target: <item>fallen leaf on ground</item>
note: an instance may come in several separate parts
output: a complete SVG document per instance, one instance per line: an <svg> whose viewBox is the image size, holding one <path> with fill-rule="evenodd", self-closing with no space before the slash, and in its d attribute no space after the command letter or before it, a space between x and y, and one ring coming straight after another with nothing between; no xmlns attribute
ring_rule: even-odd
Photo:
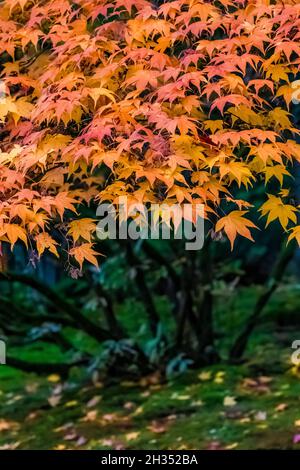
<svg viewBox="0 0 300 470"><path fill-rule="evenodd" d="M171 395L171 399L181 400L183 401L188 400L192 397L189 395L183 395L179 394L176 392Z"/></svg>
<svg viewBox="0 0 300 470"><path fill-rule="evenodd" d="M102 396L98 395L96 396L95 396L87 402L86 406L88 407L86 408L92 408L96 406L102 399Z"/></svg>
<svg viewBox="0 0 300 470"><path fill-rule="evenodd" d="M0 450L15 450L20 444L20 442L15 442L11 443L7 443L1 446L0 445Z"/></svg>
<svg viewBox="0 0 300 470"><path fill-rule="evenodd" d="M126 436L125 435L127 441L129 441L136 440L140 434L140 432L129 432L131 433L127 433Z"/></svg>
<svg viewBox="0 0 300 470"><path fill-rule="evenodd" d="M61 382L61 377L57 374L52 374L47 377L48 382L55 383L59 382L60 380Z"/></svg>
<svg viewBox="0 0 300 470"><path fill-rule="evenodd" d="M226 450L230 450L235 449L238 445L237 441L236 443L235 441L234 443L226 445L225 448Z"/></svg>
<svg viewBox="0 0 300 470"><path fill-rule="evenodd" d="M218 450L222 449L222 446L220 442L218 441L211 441L206 448L208 450Z"/></svg>
<svg viewBox="0 0 300 470"><path fill-rule="evenodd" d="M72 401L68 401L67 404L66 402L64 406L67 408L69 408L74 407L78 405L78 401L76 400L70 400Z"/></svg>
<svg viewBox="0 0 300 470"><path fill-rule="evenodd" d="M217 372L214 379L214 383L221 384L224 382L225 373L224 371L221 371Z"/></svg>
<svg viewBox="0 0 300 470"><path fill-rule="evenodd" d="M275 408L276 411L281 412L285 410L288 406L286 403L280 403L282 404L278 404Z"/></svg>
<svg viewBox="0 0 300 470"><path fill-rule="evenodd" d="M257 421L265 421L267 418L267 413L264 411L259 411L255 414L254 419Z"/></svg>
<svg viewBox="0 0 300 470"><path fill-rule="evenodd" d="M25 386L25 388L26 392L31 394L32 393L36 393L39 387L39 384L37 382L33 382L31 383L27 383Z"/></svg>
<svg viewBox="0 0 300 470"><path fill-rule="evenodd" d="M64 436L63 437L64 440L71 441L77 439L78 437L77 433L74 431L73 431L69 433Z"/></svg>
<svg viewBox="0 0 300 470"><path fill-rule="evenodd" d="M91 410L79 421L87 422L91 422L96 420L98 414L98 410Z"/></svg>
<svg viewBox="0 0 300 470"><path fill-rule="evenodd" d="M230 406L235 406L237 402L236 401L235 397L231 396L227 396L224 398L223 405L225 406L232 407Z"/></svg>
<svg viewBox="0 0 300 470"><path fill-rule="evenodd" d="M123 407L125 407L123 408L127 410L131 410L135 408L136 408L136 404L132 402L126 402Z"/></svg>
<svg viewBox="0 0 300 470"><path fill-rule="evenodd" d="M54 429L54 432L58 432L65 431L68 429L72 428L74 425L74 423L72 422L68 422L61 426Z"/></svg>
<svg viewBox="0 0 300 470"><path fill-rule="evenodd" d="M55 396L51 396L48 398L48 402L51 406L52 407L56 407L60 402L62 397L59 395L53 395Z"/></svg>
<svg viewBox="0 0 300 470"><path fill-rule="evenodd" d="M87 443L87 439L83 436L80 436L76 442L76 447L79 447L85 445Z"/></svg>
<svg viewBox="0 0 300 470"><path fill-rule="evenodd" d="M300 441L300 434L295 434L293 437L293 442L294 444L298 444Z"/></svg>
<svg viewBox="0 0 300 470"><path fill-rule="evenodd" d="M54 450L64 450L66 449L66 445L64 444L59 444L52 449Z"/></svg>
<svg viewBox="0 0 300 470"><path fill-rule="evenodd" d="M0 432L4 431L9 430L15 429L19 427L19 424L17 422L5 420L6 419L0 419Z"/></svg>
<svg viewBox="0 0 300 470"><path fill-rule="evenodd" d="M198 376L198 378L202 381L206 381L210 380L212 375L211 371L205 371L201 372Z"/></svg>
<svg viewBox="0 0 300 470"><path fill-rule="evenodd" d="M157 433L162 433L166 432L167 428L166 422L164 421L153 420L149 426L146 428L152 432Z"/></svg>
<svg viewBox="0 0 300 470"><path fill-rule="evenodd" d="M264 376L260 376L260 377L254 379L250 378L245 378L242 383L241 385L242 389L243 389L250 392L255 392L259 394L263 394L268 393L270 392L270 388L268 384L272 381L272 378Z"/></svg>

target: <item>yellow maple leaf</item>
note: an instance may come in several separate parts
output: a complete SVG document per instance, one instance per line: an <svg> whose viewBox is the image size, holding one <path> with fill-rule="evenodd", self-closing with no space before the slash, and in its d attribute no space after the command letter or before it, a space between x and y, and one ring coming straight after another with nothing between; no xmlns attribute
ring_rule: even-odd
<svg viewBox="0 0 300 470"><path fill-rule="evenodd" d="M46 249L47 249L56 256L58 257L59 256L55 245L59 244L46 232L40 232L36 237L36 242L37 250L39 254L39 256L41 256L45 250Z"/></svg>
<svg viewBox="0 0 300 470"><path fill-rule="evenodd" d="M24 228L23 228L17 224L4 223L3 228L4 233L8 239L11 244L11 248L12 250L14 246L18 239L22 240L25 244L27 248L28 247L27 238L26 232L25 232Z"/></svg>
<svg viewBox="0 0 300 470"><path fill-rule="evenodd" d="M219 162L219 167L221 180L227 175L229 175L231 181L236 180L240 188L242 183L247 186L253 176L247 165L241 162L233 161L227 162Z"/></svg>
<svg viewBox="0 0 300 470"><path fill-rule="evenodd" d="M260 209L262 216L266 216L268 214L266 225L268 227L269 223L277 219L285 230L290 220L295 224L297 220L296 214L297 210L294 206L288 204L284 204L281 198L273 195L268 195L268 200L262 205Z"/></svg>
<svg viewBox="0 0 300 470"><path fill-rule="evenodd" d="M223 120L218 119L220 120L206 120L204 123L205 128L206 130L210 130L212 134L216 133L216 131L224 129L223 128L224 123Z"/></svg>
<svg viewBox="0 0 300 470"><path fill-rule="evenodd" d="M273 166L268 166L264 169L265 175L265 180L266 184L272 177L274 177L279 181L281 186L282 186L283 182L283 179L284 175L291 176L291 175L288 170L284 167L280 165L275 165Z"/></svg>
<svg viewBox="0 0 300 470"><path fill-rule="evenodd" d="M297 226L292 228L289 236L287 242L289 243L292 239L296 239L297 242L300 247L300 227L299 225Z"/></svg>
<svg viewBox="0 0 300 470"><path fill-rule="evenodd" d="M67 192L59 192L55 197L54 203L57 211L59 214L61 219L63 219L63 215L66 209L76 213L76 209L74 207L74 203L78 202L73 198L69 196Z"/></svg>
<svg viewBox="0 0 300 470"><path fill-rule="evenodd" d="M70 255L73 256L80 266L81 271L82 270L82 266L84 261L86 260L97 267L98 267L98 262L96 256L98 253L92 248L92 244L88 243L86 243L75 247L70 250Z"/></svg>
<svg viewBox="0 0 300 470"><path fill-rule="evenodd" d="M247 227L257 228L255 224L251 221L243 217L248 211L241 211L237 210L231 212L227 215L218 220L215 228L216 232L224 230L226 234L230 241L231 249L233 249L234 242L237 235L238 234L253 241L250 231Z"/></svg>
<svg viewBox="0 0 300 470"><path fill-rule="evenodd" d="M72 236L72 237L75 243L80 237L89 242L91 242L91 235L95 230L95 226L96 222L91 218L84 218L76 220L70 222L69 227L70 227L67 233Z"/></svg>

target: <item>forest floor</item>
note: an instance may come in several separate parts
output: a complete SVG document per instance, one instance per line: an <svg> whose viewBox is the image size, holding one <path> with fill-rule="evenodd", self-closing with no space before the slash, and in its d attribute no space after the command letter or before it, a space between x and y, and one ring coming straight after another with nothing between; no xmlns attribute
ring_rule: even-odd
<svg viewBox="0 0 300 470"><path fill-rule="evenodd" d="M300 449L300 369L291 364L292 342L300 337L300 327L274 324L267 319L255 331L246 355L248 359L241 365L233 366L225 363L198 370L188 371L167 381L163 381L155 374L136 381L110 379L109 384L94 380L80 380L74 370L66 381L56 374L43 377L22 372L5 365L0 366L0 449L173 449ZM36 343L30 352L39 360L44 360L47 355L53 359L53 351L41 343Z"/></svg>

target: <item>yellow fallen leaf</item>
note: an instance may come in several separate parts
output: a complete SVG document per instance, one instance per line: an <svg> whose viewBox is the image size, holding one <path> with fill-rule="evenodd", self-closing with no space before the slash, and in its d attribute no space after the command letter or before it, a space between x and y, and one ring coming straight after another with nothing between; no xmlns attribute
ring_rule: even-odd
<svg viewBox="0 0 300 470"><path fill-rule="evenodd" d="M236 401L235 397L229 396L228 396L224 398L223 405L225 406L232 407L230 406L235 406L237 402Z"/></svg>
<svg viewBox="0 0 300 470"><path fill-rule="evenodd" d="M134 410L133 416L136 416L142 414L144 410L143 406L138 407L135 411Z"/></svg>
<svg viewBox="0 0 300 470"><path fill-rule="evenodd" d="M52 374L47 377L48 382L55 383L59 382L61 379L62 378L58 375L56 374Z"/></svg>
<svg viewBox="0 0 300 470"><path fill-rule="evenodd" d="M82 419L81 417L81 421L87 422L91 422L96 420L98 414L98 410L93 410L89 411Z"/></svg>
<svg viewBox="0 0 300 470"><path fill-rule="evenodd" d="M217 372L214 379L214 383L220 384L224 382L225 371L224 373L224 371L220 371L218 372Z"/></svg>
<svg viewBox="0 0 300 470"><path fill-rule="evenodd" d="M18 427L18 423L12 421L8 421L4 419L0 419L0 432L3 431L4 431L17 428Z"/></svg>
<svg viewBox="0 0 300 470"><path fill-rule="evenodd" d="M137 386L136 382L130 381L125 381L127 380L123 381L119 384L123 387L129 388L133 387L136 387Z"/></svg>
<svg viewBox="0 0 300 470"><path fill-rule="evenodd" d="M248 423L252 420L248 417L243 417L245 418L241 418L239 421L241 424Z"/></svg>
<svg viewBox="0 0 300 470"><path fill-rule="evenodd" d="M258 424L256 427L259 429L267 429L268 428L268 424Z"/></svg>
<svg viewBox="0 0 300 470"><path fill-rule="evenodd" d="M125 435L127 441L129 441L137 439L140 434L140 432L129 432L131 433L127 433L126 436Z"/></svg>
<svg viewBox="0 0 300 470"><path fill-rule="evenodd" d="M203 381L207 381L211 379L212 374L211 371L204 371L202 372L198 375L198 378Z"/></svg>
<svg viewBox="0 0 300 470"><path fill-rule="evenodd" d="M288 406L286 403L280 403L280 404L276 406L275 410L279 412L281 412L285 410Z"/></svg>
<svg viewBox="0 0 300 470"><path fill-rule="evenodd" d="M65 404L64 406L68 408L73 407L77 405L78 405L78 401L77 400L73 400L71 401L70 401L66 403Z"/></svg>
<svg viewBox="0 0 300 470"><path fill-rule="evenodd" d="M177 393L173 393L171 397L171 399L181 400L183 401L188 400L192 397L189 395L180 395Z"/></svg>
<svg viewBox="0 0 300 470"><path fill-rule="evenodd" d="M237 447L238 445L238 443L236 442L233 443L226 446L225 447L226 450L231 450Z"/></svg>

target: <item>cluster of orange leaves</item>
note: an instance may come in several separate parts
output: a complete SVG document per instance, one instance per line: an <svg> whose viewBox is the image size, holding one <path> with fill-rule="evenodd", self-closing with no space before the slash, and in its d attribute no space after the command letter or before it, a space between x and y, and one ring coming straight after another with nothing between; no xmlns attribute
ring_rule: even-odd
<svg viewBox="0 0 300 470"><path fill-rule="evenodd" d="M297 1L253 0L176 0L168 2L140 0L4 0L0 5L0 77L1 83L0 108L1 151L0 156L0 239L13 245L19 240L36 249L40 255L47 249L56 255L65 238L68 253L82 266L84 260L97 264L93 242L96 221L91 217L83 217L82 209L106 201L115 202L119 196L127 196L130 205L145 203L204 203L206 216L215 232L225 231L232 246L237 234L252 239L250 230L256 226L248 217L252 207L250 202L236 197L241 187L250 194L256 184L268 184L265 203L258 209L269 223L277 219L290 237L300 241L300 228L297 224L298 208L289 202L289 189L292 180L291 169L295 161L300 161L300 146L295 140L298 130L293 127L290 105L300 86L296 81L300 63L300 5Z"/></svg>

